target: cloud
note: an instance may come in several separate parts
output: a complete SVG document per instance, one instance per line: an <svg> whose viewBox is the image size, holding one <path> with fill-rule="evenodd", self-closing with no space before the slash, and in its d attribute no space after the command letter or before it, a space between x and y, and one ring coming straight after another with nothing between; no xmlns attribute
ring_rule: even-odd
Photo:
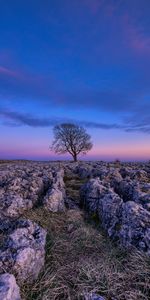
<svg viewBox="0 0 150 300"><path fill-rule="evenodd" d="M22 126L24 125L32 127L46 127L55 125L57 123L61 122L61 119L51 118L41 118L35 117L29 114L24 114L19 112L9 111L8 111L1 109L0 111L0 115L3 119L4 120L3 124L4 124L11 127L18 126Z"/></svg>
<svg viewBox="0 0 150 300"><path fill-rule="evenodd" d="M150 134L150 105L146 105L145 107L141 108L141 110L137 110L132 116L124 118L124 123L127 124L127 128L126 131L131 132L141 132Z"/></svg>
<svg viewBox="0 0 150 300"><path fill-rule="evenodd" d="M79 123L84 126L91 128L111 129L121 128L116 124L106 124L93 122L83 121L79 121L68 118L58 118L54 117L46 118L36 117L32 115L28 114L24 114L19 112L9 111L7 111L3 109L0 110L0 115L3 120L3 124L11 127L18 126L23 126L25 125L31 127L50 127L55 125L59 123L68 122L72 122Z"/></svg>
<svg viewBox="0 0 150 300"><path fill-rule="evenodd" d="M18 73L5 67L1 66L0 67L0 75L2 75L15 78L18 77Z"/></svg>
<svg viewBox="0 0 150 300"><path fill-rule="evenodd" d="M79 122L75 121L75 122L79 123L84 126L89 128L102 129L106 130L117 129L121 129L125 127L123 125L115 124L116 123L112 124L108 124L96 122L82 121Z"/></svg>
<svg viewBox="0 0 150 300"><path fill-rule="evenodd" d="M21 126L27 126L36 128L41 127L52 127L56 125L57 124L67 122L71 122L79 124L88 128L92 128L106 130L110 130L114 129L121 130L128 132L141 132L145 133L150 134L150 125L149 120L144 119L139 122L129 118L129 119L124 120L124 122L119 124L120 123L113 123L111 124L96 122L85 121L85 120L80 121L68 118L61 118L55 117L43 118L34 116L29 114L25 114L18 112L11 111L7 111L3 109L0 109L0 115L2 120L2 124L10 127Z"/></svg>
<svg viewBox="0 0 150 300"><path fill-rule="evenodd" d="M123 16L123 25L127 43L128 46L133 49L136 53L141 54L150 54L150 39L149 35L146 34L144 29L142 25L136 25L134 21L135 20L132 20L128 14L127 14Z"/></svg>

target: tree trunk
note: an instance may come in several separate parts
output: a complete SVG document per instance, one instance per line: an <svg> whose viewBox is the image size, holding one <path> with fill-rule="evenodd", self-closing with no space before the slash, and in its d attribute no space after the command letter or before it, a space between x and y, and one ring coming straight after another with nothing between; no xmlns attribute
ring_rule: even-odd
<svg viewBox="0 0 150 300"><path fill-rule="evenodd" d="M74 162L77 162L77 155L76 152L73 156Z"/></svg>

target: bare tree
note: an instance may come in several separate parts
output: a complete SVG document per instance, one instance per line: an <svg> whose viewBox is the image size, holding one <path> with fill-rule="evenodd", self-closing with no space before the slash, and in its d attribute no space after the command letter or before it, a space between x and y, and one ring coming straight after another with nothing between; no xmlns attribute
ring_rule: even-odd
<svg viewBox="0 0 150 300"><path fill-rule="evenodd" d="M54 132L54 140L51 147L49 148L59 154L64 154L68 152L68 153L72 155L74 162L78 161L77 160L77 157L80 153L85 154L93 147L90 136L83 127L75 124L69 123L62 123L64 124L56 125L53 130Z"/></svg>

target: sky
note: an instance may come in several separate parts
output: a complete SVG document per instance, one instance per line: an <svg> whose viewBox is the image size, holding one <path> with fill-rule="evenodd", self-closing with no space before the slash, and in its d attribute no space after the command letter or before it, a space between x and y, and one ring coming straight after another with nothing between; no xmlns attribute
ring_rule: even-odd
<svg viewBox="0 0 150 300"><path fill-rule="evenodd" d="M0 0L0 159L33 159L37 160L68 159L67 155L59 156L49 150L49 146L53 139L53 127L57 124L65 122L74 122L84 126L92 138L93 147L86 157L87 160L113 160L117 158L121 160L145 160L150 159L150 20L149 16L150 6L150 0L37 0Z"/></svg>

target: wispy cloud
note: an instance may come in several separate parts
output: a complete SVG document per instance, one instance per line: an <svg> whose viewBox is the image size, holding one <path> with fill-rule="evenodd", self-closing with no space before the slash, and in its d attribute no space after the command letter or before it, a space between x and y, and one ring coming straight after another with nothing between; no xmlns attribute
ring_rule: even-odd
<svg viewBox="0 0 150 300"><path fill-rule="evenodd" d="M8 126L12 127L17 126L26 126L38 128L39 127L52 127L57 124L67 122L71 122L79 124L88 128L92 128L106 130L114 130L112 129L122 130L128 132L141 132L150 134L150 125L149 120L144 119L139 122L129 118L124 121L126 122L118 123L105 123L95 122L83 120L81 121L69 118L60 118L51 116L48 118L44 118L34 116L30 114L26 114L18 112L12 111L7 111L4 109L0 109L0 114L2 122L2 124Z"/></svg>
<svg viewBox="0 0 150 300"><path fill-rule="evenodd" d="M145 53L150 54L150 37L148 34L147 35L142 25L136 25L136 23L131 18L128 14L127 14L123 16L124 32L125 30L126 39L128 46L133 49L136 53L143 54Z"/></svg>
<svg viewBox="0 0 150 300"><path fill-rule="evenodd" d="M59 123L68 122L72 122L79 123L84 126L91 128L111 129L121 128L120 127L120 126L116 124L108 124L92 122L84 121L79 121L72 119L68 118L64 118L52 117L46 118L36 117L30 114L25 114L18 112L13 111L9 111L2 109L0 111L0 115L3 121L3 125L4 124L11 127L18 126L22 126L39 127L50 127L55 125Z"/></svg>
<svg viewBox="0 0 150 300"><path fill-rule="evenodd" d="M4 124L11 127L14 126L22 126L24 125L32 127L45 127L52 126L58 123L63 122L63 120L51 117L52 118L39 118L29 114L25 114L18 112L12 111L8 111L1 109L0 111L0 115L4 122L3 124Z"/></svg>
<svg viewBox="0 0 150 300"><path fill-rule="evenodd" d="M0 67L0 74L5 76L17 78L19 74L16 72L8 68L1 66Z"/></svg>

